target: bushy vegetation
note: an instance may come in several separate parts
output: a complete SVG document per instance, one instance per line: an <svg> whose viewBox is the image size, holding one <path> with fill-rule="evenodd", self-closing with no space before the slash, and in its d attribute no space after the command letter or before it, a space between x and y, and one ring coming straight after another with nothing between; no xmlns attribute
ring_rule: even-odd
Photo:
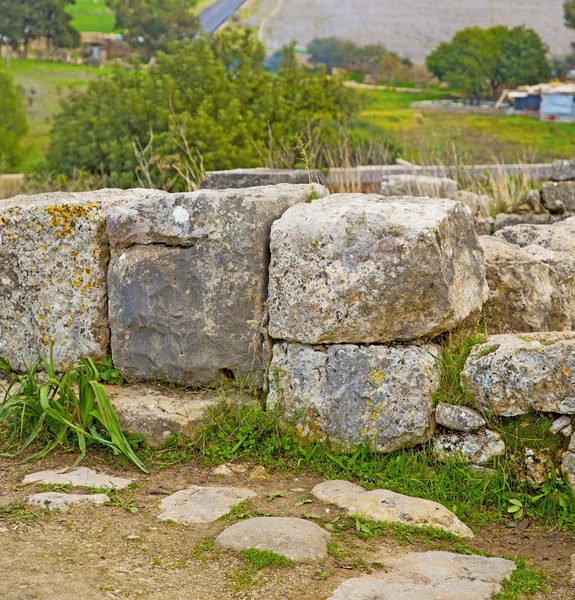
<svg viewBox="0 0 575 600"><path fill-rule="evenodd" d="M264 49L251 30L223 30L211 38L200 36L190 43L173 46L169 54L159 53L156 66L150 69L120 70L90 83L85 91L74 93L63 101L62 108L55 118L46 166L50 171L70 176L75 169L107 176L110 186L128 187L138 185L138 172L145 184L166 189L181 189L200 167L210 170L260 166L281 155L284 161L298 162L294 134L310 131L310 137L320 134L327 120L346 120L359 109L358 95L322 73L311 73L298 65L292 50L286 50L282 67L275 77L264 72Z"/></svg>
<svg viewBox="0 0 575 600"><path fill-rule="evenodd" d="M548 80L551 74L551 67L547 57L547 49L540 37L536 32L523 26L512 28L497 26L489 29L474 27L464 29L456 33L451 42L441 43L427 58L426 62L428 70L441 80L473 97L478 97L488 94L495 98L503 87L515 87L519 85L533 84Z"/></svg>
<svg viewBox="0 0 575 600"><path fill-rule="evenodd" d="M22 148L21 143L24 136L28 130L27 118L24 99L20 91L15 85L11 76L4 72L0 71L0 174L17 164L21 157Z"/></svg>

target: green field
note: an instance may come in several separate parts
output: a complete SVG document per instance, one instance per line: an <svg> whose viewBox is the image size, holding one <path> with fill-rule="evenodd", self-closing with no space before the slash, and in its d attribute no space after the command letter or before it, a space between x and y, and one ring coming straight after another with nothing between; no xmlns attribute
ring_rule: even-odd
<svg viewBox="0 0 575 600"><path fill-rule="evenodd" d="M22 89L27 101L30 129L24 143L25 151L25 160L15 171L31 174L43 157L49 144L50 118L57 111L61 97L69 93L71 89L85 86L89 80L102 73L105 69L100 69L62 63L31 60L13 60L9 71L15 81ZM0 70L5 70L4 62L0 61Z"/></svg>
<svg viewBox="0 0 575 600"><path fill-rule="evenodd" d="M527 160L534 162L545 162L560 158L572 158L575 150L575 124L552 124L525 117L488 116L465 115L415 110L410 109L410 102L441 98L445 92L431 92L416 94L378 90L366 92L365 107L361 114L361 118L394 134L404 148L404 158L423 164L446 163L455 151L460 161L479 164L496 160L509 163Z"/></svg>
<svg viewBox="0 0 575 600"><path fill-rule="evenodd" d="M114 31L114 26L115 20L114 13L109 9L104 0L76 0L75 4L68 7L67 10L73 17L72 24L79 32L88 32L111 33Z"/></svg>

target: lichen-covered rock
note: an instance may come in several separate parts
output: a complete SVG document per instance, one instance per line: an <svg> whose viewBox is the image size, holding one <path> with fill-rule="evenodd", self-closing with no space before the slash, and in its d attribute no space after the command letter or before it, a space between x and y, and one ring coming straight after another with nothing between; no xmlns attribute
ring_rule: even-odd
<svg viewBox="0 0 575 600"><path fill-rule="evenodd" d="M551 251L575 253L575 216L549 225L519 225L503 229L497 232L494 237L503 239L509 243L517 245L521 247L535 246L539 246Z"/></svg>
<svg viewBox="0 0 575 600"><path fill-rule="evenodd" d="M561 331L575 329L575 253L559 252L536 245L531 245L524 248L500 238L499 234L520 228L509 228L493 236L483 236L479 238L484 251L487 277L490 291L489 300L484 304L483 315L492 331L506 332Z"/></svg>
<svg viewBox="0 0 575 600"><path fill-rule="evenodd" d="M483 258L469 209L459 201L410 198L384 198L373 195L343 194L292 207L272 227L269 296L270 335L276 339L309 344L330 343L367 343L411 340L426 336L432 337L455 327L480 309L488 293L485 279Z"/></svg>
<svg viewBox="0 0 575 600"><path fill-rule="evenodd" d="M550 434L557 434L567 427L571 425L571 420L569 416L563 415L562 416L554 420L549 430Z"/></svg>
<svg viewBox="0 0 575 600"><path fill-rule="evenodd" d="M55 492L45 492L32 495L28 499L27 504L41 507L46 509L55 510L60 510L67 511L71 506L82 505L103 505L111 500L107 494L71 494Z"/></svg>
<svg viewBox="0 0 575 600"><path fill-rule="evenodd" d="M408 496L383 489L367 491L362 487L343 480L334 480L321 483L313 487L312 494L319 500L330 503L347 510L349 515L358 515L371 520L406 525L414 527L435 527L466 538L474 538L473 532L450 511L441 504L424 499Z"/></svg>
<svg viewBox="0 0 575 600"><path fill-rule="evenodd" d="M476 402L485 409L502 416L515 416L535 411L565 414L575 414L575 332L550 332L519 335L497 335L489 337L486 342L473 348L461 374L461 381L474 396Z"/></svg>
<svg viewBox="0 0 575 600"><path fill-rule="evenodd" d="M449 198L458 191L458 184L455 180L448 178L405 174L401 175L396 175L383 181L381 187L381 195L389 197L396 196L408 196L438 198Z"/></svg>
<svg viewBox="0 0 575 600"><path fill-rule="evenodd" d="M136 202L113 210L106 222L112 250L108 279L112 354L116 366L131 380L166 379L183 384L204 386L220 378L234 374L258 383L264 379L259 356L262 343L261 325L264 311L269 249L269 233L272 223L290 206L308 200L310 185L280 186L166 195L152 206ZM328 194L323 187L314 186L321 195Z"/></svg>
<svg viewBox="0 0 575 600"><path fill-rule="evenodd" d="M505 454L505 444L498 433L487 430L468 433L455 433L436 436L433 441L433 450L437 457L441 459L462 460L477 465L486 465L492 458Z"/></svg>
<svg viewBox="0 0 575 600"><path fill-rule="evenodd" d="M312 347L298 344L276 343L269 372L269 385L268 406L273 407L279 403L289 415L303 415L300 426L301 434L322 438L326 436L345 447L354 446L368 440L378 451L389 451L402 447L412 446L428 441L434 430L432 395L439 387L438 363L435 357L439 355L439 348L433 345L419 346L371 346L337 345L325 347Z"/></svg>
<svg viewBox="0 0 575 600"><path fill-rule="evenodd" d="M563 160L558 160L553 162L551 174L550 180L554 181L564 181L575 180L575 161Z"/></svg>
<svg viewBox="0 0 575 600"><path fill-rule="evenodd" d="M568 214L573 214L575 211L575 181L550 182L543 183L541 191L541 197L544 208L551 213Z"/></svg>
<svg viewBox="0 0 575 600"><path fill-rule="evenodd" d="M494 227L494 231L496 232L505 228L526 224L531 225L546 225L558 222L558 216L551 215L547 213L500 213L495 216Z"/></svg>
<svg viewBox="0 0 575 600"><path fill-rule="evenodd" d="M57 368L69 365L81 355L103 359L109 352L109 332L106 276L109 258L108 244L105 232L105 216L112 207L135 200L145 203L158 196L158 192L139 190L122 191L109 189L96 192L43 194L34 196L20 196L0 203L0 355L9 360L16 370L21 371L36 360L39 355L48 355L51 343L55 343L54 357Z"/></svg>
<svg viewBox="0 0 575 600"><path fill-rule="evenodd" d="M470 432L485 426L486 422L480 413L468 407L439 403L436 408L435 413L435 419L437 424L456 431L465 432Z"/></svg>

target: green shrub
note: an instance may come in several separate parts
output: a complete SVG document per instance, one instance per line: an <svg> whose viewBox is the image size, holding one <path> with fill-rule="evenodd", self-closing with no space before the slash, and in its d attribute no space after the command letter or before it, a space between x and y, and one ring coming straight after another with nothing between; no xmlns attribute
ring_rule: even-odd
<svg viewBox="0 0 575 600"><path fill-rule="evenodd" d="M20 91L14 83L10 75L4 71L0 71L0 174L15 167L22 158L22 149L21 142L28 129L28 125L24 99Z"/></svg>

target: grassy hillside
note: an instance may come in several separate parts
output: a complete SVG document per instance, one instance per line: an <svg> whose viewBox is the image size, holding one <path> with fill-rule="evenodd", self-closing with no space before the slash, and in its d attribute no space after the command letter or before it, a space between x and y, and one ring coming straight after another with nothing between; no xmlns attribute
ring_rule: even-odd
<svg viewBox="0 0 575 600"><path fill-rule="evenodd" d="M107 6L104 0L76 0L75 5L68 6L68 11L73 17L72 25L80 32L88 32L111 33L114 31L114 23L115 19L114 14Z"/></svg>
<svg viewBox="0 0 575 600"><path fill-rule="evenodd" d="M461 161L479 163L492 162L494 158L506 162L514 162L526 159L538 162L545 162L560 158L572 158L575 150L575 124L551 124L524 117L488 116L465 115L415 111L409 107L411 102L442 97L442 92L432 92L418 95L400 92L382 91L368 91L366 95L366 105L361 115L362 119L386 129L395 135L405 150L405 158L423 164L446 162L453 156L454 149Z"/></svg>

